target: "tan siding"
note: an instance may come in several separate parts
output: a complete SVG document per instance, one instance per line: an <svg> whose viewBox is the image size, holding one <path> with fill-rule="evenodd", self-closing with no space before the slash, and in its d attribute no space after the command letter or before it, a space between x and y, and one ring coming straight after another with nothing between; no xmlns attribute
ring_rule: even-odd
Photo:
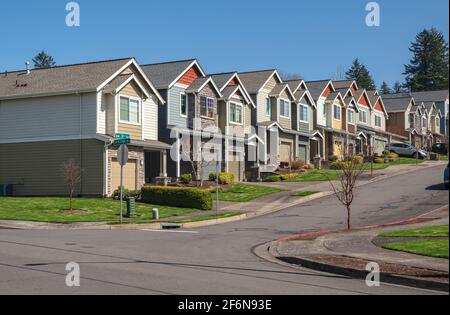
<svg viewBox="0 0 450 315"><path fill-rule="evenodd" d="M65 161L73 160L81 166L83 170L82 190L81 193L85 195L103 195L103 148L104 144L100 141L94 140L84 140L81 145L81 141L69 141L43 142L12 144L0 145L0 182L14 184L14 194L19 196L28 195L66 195L67 192L62 171L62 166ZM80 194L80 189L76 192Z"/></svg>
<svg viewBox="0 0 450 315"><path fill-rule="evenodd" d="M249 105L245 106L245 131L246 133L250 133L251 132L252 120L252 109L253 109L252 105Z"/></svg>
<svg viewBox="0 0 450 315"><path fill-rule="evenodd" d="M127 164L124 167L124 173L123 171L124 177L123 184L125 189L136 190L137 180L137 162L134 160L129 160ZM112 171L111 185L113 190L117 189L120 185L120 170L121 168L117 160L113 159L111 167Z"/></svg>
<svg viewBox="0 0 450 315"><path fill-rule="evenodd" d="M133 82L131 82L131 83L124 87L120 92L120 94L128 96L131 96L141 98L142 96L142 92L141 92L139 87Z"/></svg>
<svg viewBox="0 0 450 315"><path fill-rule="evenodd" d="M142 140L142 128L141 126L123 123L119 123L118 126L118 132L120 133L129 134L133 140Z"/></svg>

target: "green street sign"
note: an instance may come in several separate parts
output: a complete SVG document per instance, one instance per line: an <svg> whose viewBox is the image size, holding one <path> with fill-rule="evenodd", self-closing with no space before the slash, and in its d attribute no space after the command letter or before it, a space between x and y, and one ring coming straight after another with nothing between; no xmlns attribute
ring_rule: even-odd
<svg viewBox="0 0 450 315"><path fill-rule="evenodd" d="M115 137L116 140L127 140L131 139L131 138L129 134L116 134Z"/></svg>
<svg viewBox="0 0 450 315"><path fill-rule="evenodd" d="M131 140L129 139L117 139L119 140L115 140L113 144L116 145L126 145L131 143Z"/></svg>

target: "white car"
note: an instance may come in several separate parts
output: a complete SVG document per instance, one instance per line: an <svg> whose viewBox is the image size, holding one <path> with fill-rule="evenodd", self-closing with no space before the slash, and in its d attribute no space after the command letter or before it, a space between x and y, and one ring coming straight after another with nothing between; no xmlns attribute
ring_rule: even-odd
<svg viewBox="0 0 450 315"><path fill-rule="evenodd" d="M415 158L417 150L414 146L408 144L398 143L393 143L393 144L386 146L386 150L397 154L400 156L405 156ZM427 152L423 150L419 150L419 158L423 159L427 157Z"/></svg>

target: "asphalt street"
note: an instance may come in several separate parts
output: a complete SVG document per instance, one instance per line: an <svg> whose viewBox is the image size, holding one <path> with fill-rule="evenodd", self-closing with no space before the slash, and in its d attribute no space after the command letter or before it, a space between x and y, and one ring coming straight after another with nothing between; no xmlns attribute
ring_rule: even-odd
<svg viewBox="0 0 450 315"><path fill-rule="evenodd" d="M325 229L344 228L346 220L346 210L331 196L268 215L243 221L193 230L173 231L84 231L0 230L0 294L118 294L241 295L314 294L435 294L435 292L387 284L370 288L363 281L304 269L294 269L262 260L251 251L255 246L292 234ZM434 167L387 179L359 188L354 206L354 227L390 222L414 217L449 203L448 191L443 189L442 181L443 167ZM77 288L68 288L65 282L66 274L65 267L68 262L78 262L81 267L81 286Z"/></svg>

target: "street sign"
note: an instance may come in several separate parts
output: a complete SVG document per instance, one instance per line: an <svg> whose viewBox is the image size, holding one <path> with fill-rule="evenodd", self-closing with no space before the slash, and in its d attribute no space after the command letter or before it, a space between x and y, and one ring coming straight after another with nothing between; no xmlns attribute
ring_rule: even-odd
<svg viewBox="0 0 450 315"><path fill-rule="evenodd" d="M115 134L115 139L120 140L124 140L131 139L130 135L128 134Z"/></svg>
<svg viewBox="0 0 450 315"><path fill-rule="evenodd" d="M131 143L131 140L129 139L118 139L120 140L116 140L112 143L115 145L126 145Z"/></svg>
<svg viewBox="0 0 450 315"><path fill-rule="evenodd" d="M127 146L123 144L124 145L121 145L118 151L117 157L118 161L121 166L125 166L127 164L128 160L129 151Z"/></svg>

